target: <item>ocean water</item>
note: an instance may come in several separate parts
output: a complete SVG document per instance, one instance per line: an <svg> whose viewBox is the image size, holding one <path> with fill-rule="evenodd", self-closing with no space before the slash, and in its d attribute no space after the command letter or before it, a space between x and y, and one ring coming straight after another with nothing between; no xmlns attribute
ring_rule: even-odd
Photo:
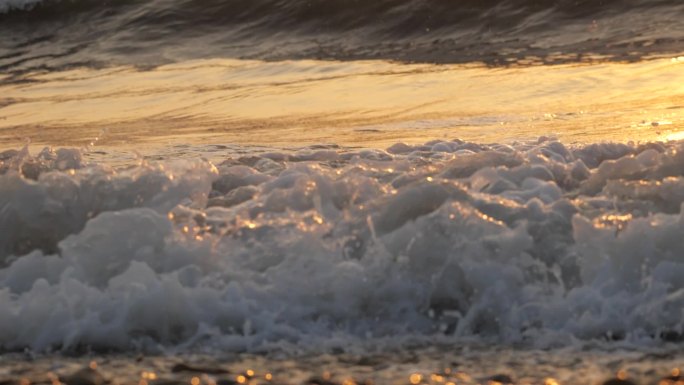
<svg viewBox="0 0 684 385"><path fill-rule="evenodd" d="M21 353L40 356L34 367L67 370L73 364L63 354L98 354L98 360L117 362L117 376L140 372L146 363L127 366L108 354L160 354L155 371L188 354L240 357L239 364L293 373L276 379L286 383L312 382L323 366L338 374L337 380L368 378L378 383L446 382L445 367L465 370L453 380L460 383L507 382L502 372L532 383L592 383L623 370L644 381L656 381L677 365L684 338L684 243L684 2L623 0L607 3L595 1L254 0L194 1L0 0L0 348L4 362L21 374Z"/></svg>

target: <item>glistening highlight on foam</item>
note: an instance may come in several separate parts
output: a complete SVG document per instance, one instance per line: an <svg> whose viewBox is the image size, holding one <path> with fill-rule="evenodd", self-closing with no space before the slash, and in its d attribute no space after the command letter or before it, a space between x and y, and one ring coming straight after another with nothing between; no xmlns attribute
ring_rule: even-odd
<svg viewBox="0 0 684 385"><path fill-rule="evenodd" d="M266 152L212 163L202 160L178 160L116 168L83 160L79 151L66 149L29 154L28 150L3 152L0 182L0 222L5 230L0 236L0 346L5 350L101 350L216 349L235 351L325 351L336 348L403 346L423 342L491 339L540 347L573 345L579 341L621 340L640 345L682 339L684 302L682 232L684 145L678 142L633 144L599 143L572 146L544 138L509 145L437 140L420 145L395 144L386 150L347 150L316 148L294 152Z"/></svg>

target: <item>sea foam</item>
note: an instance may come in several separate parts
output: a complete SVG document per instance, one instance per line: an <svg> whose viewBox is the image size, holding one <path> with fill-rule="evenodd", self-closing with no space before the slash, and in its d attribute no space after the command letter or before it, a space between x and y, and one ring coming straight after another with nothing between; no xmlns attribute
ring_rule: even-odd
<svg viewBox="0 0 684 385"><path fill-rule="evenodd" d="M568 145L544 138L538 141L509 144L481 144L459 141L434 141L421 145L396 144L385 150L306 149L295 153L257 153L215 164L204 160L179 160L114 168L85 162L78 150L45 150L33 157L27 150L3 152L0 179L0 308L0 345L4 350L101 349L133 350L214 348L235 351L270 351L285 346L317 350L348 346L362 340L404 343L408 338L429 340L494 339L508 343L563 346L579 341L614 340L654 344L682 339L684 316L684 219L680 208L684 197L684 144L676 143Z"/></svg>
<svg viewBox="0 0 684 385"><path fill-rule="evenodd" d="M28 9L43 1L44 0L0 0L0 14L14 9Z"/></svg>

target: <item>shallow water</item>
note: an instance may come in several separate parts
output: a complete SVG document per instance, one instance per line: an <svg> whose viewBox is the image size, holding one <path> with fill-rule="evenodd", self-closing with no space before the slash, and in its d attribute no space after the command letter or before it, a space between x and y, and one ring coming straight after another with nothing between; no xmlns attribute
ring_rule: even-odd
<svg viewBox="0 0 684 385"><path fill-rule="evenodd" d="M494 65L505 65L517 62L556 63L585 61L597 56L616 61L638 61L647 56L681 54L684 32L680 21L684 13L684 6L678 0L617 0L610 3L590 0L563 0L545 1L523 0L381 0L370 2L346 0L208 0L200 2L189 0L123 0L115 2L92 0L1 0L0 5L0 49L8 52L0 57L0 67L15 76L34 71L53 71L76 66L106 66L126 64L140 66L153 66L190 60L222 57L276 61L292 59L325 59L348 60L376 59L409 62L466 63L482 62Z"/></svg>
<svg viewBox="0 0 684 385"><path fill-rule="evenodd" d="M554 384L597 383L619 374L640 383L656 383L678 366L684 333L684 216L684 53L679 2L622 0L609 6L598 2L464 1L458 8L445 1L318 2L135 0L117 2L0 0L0 309L0 380L62 381L93 360L110 383L170 382L233 383L250 368L278 383L321 383L329 376L333 383L461 383L505 382ZM173 372L176 363L227 368L231 373Z"/></svg>
<svg viewBox="0 0 684 385"><path fill-rule="evenodd" d="M1 85L0 146L15 149L29 139L36 145L85 146L94 141L98 150L106 152L111 147L132 148L152 154L174 145L190 146L202 154L204 145L234 145L291 148L326 143L357 147L384 148L396 142L419 143L436 138L505 143L551 135L567 143L609 141L651 141L675 139L681 136L684 109L684 56L636 63L603 63L492 69L482 66L407 64L368 61L358 62L206 60L173 64L146 70L124 67L101 69L82 69L25 76L24 81Z"/></svg>

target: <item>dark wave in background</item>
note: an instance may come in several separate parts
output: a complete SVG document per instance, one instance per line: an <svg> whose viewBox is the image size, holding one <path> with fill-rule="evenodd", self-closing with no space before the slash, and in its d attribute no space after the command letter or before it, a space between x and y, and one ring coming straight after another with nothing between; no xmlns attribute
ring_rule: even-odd
<svg viewBox="0 0 684 385"><path fill-rule="evenodd" d="M195 58L224 57L276 60L287 59L379 59L447 63L483 62L492 65L567 62L601 58L609 60L638 60L646 56L674 54L684 51L684 2L677 0L561 0L557 1L513 0L134 0L107 1L99 0L68 0L33 3L29 0L0 0L0 71L15 73L80 65L98 66L124 63L145 66Z"/></svg>

